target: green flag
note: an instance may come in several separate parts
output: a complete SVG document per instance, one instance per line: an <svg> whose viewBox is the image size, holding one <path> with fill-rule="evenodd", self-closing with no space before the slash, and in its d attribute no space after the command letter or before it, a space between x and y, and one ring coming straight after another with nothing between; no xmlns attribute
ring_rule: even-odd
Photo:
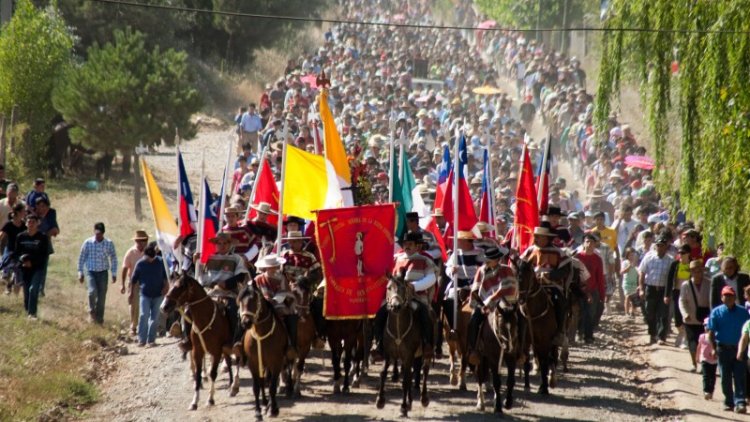
<svg viewBox="0 0 750 422"><path fill-rule="evenodd" d="M397 204L396 211L397 220L396 229L396 234L399 239L401 239L405 230L405 215L407 210L403 194L403 188L398 176L398 170L394 169L394 176L391 182L391 188L393 193L392 198L393 202ZM408 199L410 203L412 198L409 195Z"/></svg>
<svg viewBox="0 0 750 422"><path fill-rule="evenodd" d="M414 211L413 192L416 187L416 181L410 167L405 149L401 155L401 165L400 169L401 173L401 196L403 201L405 212Z"/></svg>

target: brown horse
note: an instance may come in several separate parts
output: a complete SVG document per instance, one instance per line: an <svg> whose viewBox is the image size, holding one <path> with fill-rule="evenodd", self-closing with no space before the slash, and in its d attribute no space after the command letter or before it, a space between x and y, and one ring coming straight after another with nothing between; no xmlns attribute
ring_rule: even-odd
<svg viewBox="0 0 750 422"><path fill-rule="evenodd" d="M558 329L553 303L545 288L538 282L533 266L522 259L515 259L513 263L515 267L519 282L519 308L522 315L526 320L535 358L538 360L541 383L538 392L544 395L549 395L549 387L554 387L556 383L556 366L558 358L558 347L553 344L553 339ZM527 361L525 368L529 366Z"/></svg>
<svg viewBox="0 0 750 422"><path fill-rule="evenodd" d="M376 402L377 408L382 409L385 404L385 382L391 360L399 360L402 364L402 394L401 415L407 417L412 404L412 372L415 365L415 360L422 360L422 337L421 330L411 303L412 295L411 285L399 277L389 277L386 296L388 313L385 331L383 337L384 355L384 362L380 377L380 384ZM422 384L420 388L420 398L422 406L425 407L429 405L429 398L427 392L427 378L429 374L430 360L425 358L421 363L422 377Z"/></svg>
<svg viewBox="0 0 750 422"><path fill-rule="evenodd" d="M304 371L306 358L316 337L316 332L315 325L310 310L310 306L311 294L298 286L294 286L293 291L297 303L296 307L299 317L297 339L297 345L298 357L293 367L291 374L291 378L287 383L287 396L301 397L301 376Z"/></svg>
<svg viewBox="0 0 750 422"><path fill-rule="evenodd" d="M251 284L242 289L237 299L240 310L241 324L246 331L243 341L243 350L248 359L248 363L253 379L253 389L255 400L255 412L256 420L262 420L260 395L266 408L265 413L273 418L278 415L279 410L276 398L280 374L293 362L287 362L286 351L288 344L288 336L282 321L275 313L273 307L263 296L261 292L255 285ZM268 385L270 404L266 398L265 391L266 381Z"/></svg>
<svg viewBox="0 0 750 422"><path fill-rule="evenodd" d="M563 345L560 354L560 358L563 368L563 372L568 372L569 346L575 342L575 337L577 332L582 310L581 303L586 297L584 290L586 287L583 280L582 281L580 266L584 266L577 258L571 257L572 264L566 288L566 297L567 307L566 309L565 332L567 340Z"/></svg>
<svg viewBox="0 0 750 422"><path fill-rule="evenodd" d="M214 405L215 381L217 376L219 363L223 356L228 369L231 385L231 396L236 395L239 388L239 368L235 377L232 376L232 361L231 332L229 322L224 312L224 308L211 299L197 280L183 273L171 286L161 306L161 311L167 314L182 306L185 312L183 317L192 319L192 328L190 334L192 344L191 363L195 384L195 392L189 410L196 410L199 397L199 392L202 386L202 368L204 356L208 354L212 356L208 405Z"/></svg>
<svg viewBox="0 0 750 422"><path fill-rule="evenodd" d="M445 339L448 347L450 366L450 384L454 386L459 385L459 391L466 391L467 389L465 376L468 365L468 354L467 343L468 327L471 316L472 310L468 299L469 295L469 288L459 289L459 300L460 305L457 319L456 338L451 338L449 334L451 324L446 318L445 314L442 315L442 325Z"/></svg>
<svg viewBox="0 0 750 422"><path fill-rule="evenodd" d="M367 343L371 337L371 320L332 320L326 319L326 333L331 353L332 364L334 373L334 394L349 394L351 377L351 387L358 388L365 369L366 364L364 356ZM343 356L343 381L341 362Z"/></svg>
<svg viewBox="0 0 750 422"><path fill-rule="evenodd" d="M523 327L519 327L519 320L523 318L518 312L516 308L504 309L497 307L488 315L487 320L483 323L479 338L479 349L481 360L474 372L478 384L477 399L477 409L481 411L485 410L485 390L484 385L491 375L494 394L494 412L498 414L502 413L500 388L501 384L500 364L504 363L507 369L507 376L505 402L505 409L512 409L516 367L518 363L523 363L526 358L524 343L528 340L525 335L527 331Z"/></svg>

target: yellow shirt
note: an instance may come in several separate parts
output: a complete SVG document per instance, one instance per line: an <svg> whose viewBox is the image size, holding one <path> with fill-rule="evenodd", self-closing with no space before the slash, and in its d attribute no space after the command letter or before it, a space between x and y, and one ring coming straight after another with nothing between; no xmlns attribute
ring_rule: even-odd
<svg viewBox="0 0 750 422"><path fill-rule="evenodd" d="M595 229L600 233L601 241L610 247L614 251L617 247L617 233L613 228L605 227L601 229Z"/></svg>

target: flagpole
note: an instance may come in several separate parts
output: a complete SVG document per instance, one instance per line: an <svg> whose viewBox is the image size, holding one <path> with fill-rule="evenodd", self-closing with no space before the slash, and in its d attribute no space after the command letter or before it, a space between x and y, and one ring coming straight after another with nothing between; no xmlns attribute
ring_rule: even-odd
<svg viewBox="0 0 750 422"><path fill-rule="evenodd" d="M223 227L224 221L224 212L226 201L227 192L226 191L228 175L230 169L232 153L233 140L230 139L228 150L227 159L224 172L222 184L223 190L219 193L222 195L220 199L220 208L218 211L219 231ZM229 192L230 196L232 195L232 192Z"/></svg>
<svg viewBox="0 0 750 422"><path fill-rule="evenodd" d="M453 247L454 267L458 267L458 237L459 205L460 200L459 193L459 181L462 170L460 167L459 146L463 125L463 121L461 127L457 130L454 145L453 187L452 185L453 195ZM459 289L457 276L454 282L453 319L453 326L455 331L457 329L458 309L459 296L458 295Z"/></svg>
<svg viewBox="0 0 750 422"><path fill-rule="evenodd" d="M283 222L284 190L285 186L286 164L287 148L286 138L288 133L288 125L286 125L284 129L284 140L282 149L281 178L279 193L278 221L277 224L277 254L281 253Z"/></svg>
<svg viewBox="0 0 750 422"><path fill-rule="evenodd" d="M197 245L196 249L199 254L202 254L203 250L203 235L205 228L205 216L206 202L205 194L206 196L205 187L205 149L202 154L201 170L199 202L200 208L198 223ZM198 262L194 262L195 275L195 279L198 279L200 262L200 258Z"/></svg>
<svg viewBox="0 0 750 422"><path fill-rule="evenodd" d="M394 151L395 135L395 126L396 124L391 121L392 128L391 132L391 136L389 144L389 191L388 202L391 203L393 202L393 197L394 165Z"/></svg>
<svg viewBox="0 0 750 422"><path fill-rule="evenodd" d="M245 220L248 220L251 208L254 202L256 193L258 179L263 167L264 162L267 150L266 148L262 148L259 158L258 165L258 169L255 173L253 178L253 182L245 215Z"/></svg>
<svg viewBox="0 0 750 422"><path fill-rule="evenodd" d="M545 149L543 153L543 157L538 181L537 198L537 203L541 207L542 198L543 190L543 186L546 181L542 178L547 178L546 170L547 164L549 158L550 140L549 133L546 138Z"/></svg>

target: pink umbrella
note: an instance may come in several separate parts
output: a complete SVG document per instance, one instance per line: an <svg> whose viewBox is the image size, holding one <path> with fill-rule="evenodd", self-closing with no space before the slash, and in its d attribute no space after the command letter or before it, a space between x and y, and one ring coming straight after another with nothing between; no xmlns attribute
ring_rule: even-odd
<svg viewBox="0 0 750 422"><path fill-rule="evenodd" d="M646 170L650 170L654 169L655 165L655 161L651 158L647 156L630 155L625 158L625 162L626 166L638 168Z"/></svg>
<svg viewBox="0 0 750 422"><path fill-rule="evenodd" d="M308 84L312 88L317 88L317 85L316 81L317 75L315 74L309 74L304 76L300 77L300 81L304 84Z"/></svg>
<svg viewBox="0 0 750 422"><path fill-rule="evenodd" d="M405 15L403 14L397 14L392 17L393 21L398 22L403 22L405 19Z"/></svg>
<svg viewBox="0 0 750 422"><path fill-rule="evenodd" d="M496 25L496 21L494 20L488 20L483 22L478 25L478 29L487 29L494 28Z"/></svg>

